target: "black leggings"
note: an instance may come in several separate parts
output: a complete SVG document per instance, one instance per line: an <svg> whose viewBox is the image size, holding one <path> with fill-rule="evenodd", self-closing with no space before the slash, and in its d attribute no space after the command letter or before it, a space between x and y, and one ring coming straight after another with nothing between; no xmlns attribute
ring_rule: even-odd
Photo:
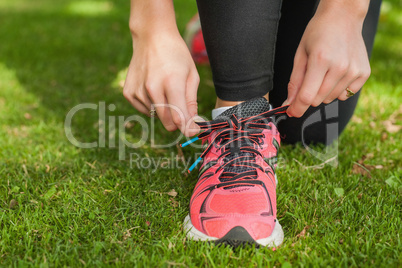
<svg viewBox="0 0 402 268"><path fill-rule="evenodd" d="M260 0L197 0L204 38L211 66L217 96L221 99L231 101L243 101L269 93L270 102L275 107L279 106L287 99L287 87L292 69L294 56L303 33L308 23L314 14L319 1L285 0ZM359 94L343 102L337 100L330 104L316 107L310 107L302 118L289 118L279 122L278 126L284 142L289 143L299 142L331 144L343 130L352 116L356 106ZM372 49L382 0L372 0L363 26L363 35L369 56Z"/></svg>

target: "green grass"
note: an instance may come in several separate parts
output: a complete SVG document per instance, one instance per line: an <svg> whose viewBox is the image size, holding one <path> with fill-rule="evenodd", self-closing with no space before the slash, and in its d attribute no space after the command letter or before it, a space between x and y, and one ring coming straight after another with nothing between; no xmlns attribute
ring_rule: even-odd
<svg viewBox="0 0 402 268"><path fill-rule="evenodd" d="M107 111L106 116L131 116L134 109L123 99L119 85L131 57L131 42L127 26L129 1L55 1L0 0L0 266L96 266L103 265L126 266L186 266L233 267L348 266L397 267L402 265L400 229L401 225L401 133L388 133L382 122L399 109L402 101L402 34L402 3L396 0L387 2L383 11L372 59L372 75L365 88L354 119L339 140L339 162L337 167L328 165L321 169L303 167L321 164L301 146L283 146L280 160L278 198L278 215L285 232L285 242L278 250L247 248L234 249L186 240L182 227L197 174L183 175L182 168L146 169L130 168L130 161L119 161L117 148L80 149L72 145L65 136L63 124L67 112L78 103L116 104L116 111ZM97 111L85 110L73 119L73 131L78 140L96 141L99 134L99 125ZM213 93L209 68L200 68L202 79L199 96L201 114L207 115L213 104L210 97ZM178 154L175 147L152 150L150 139L140 149L127 149L126 154L135 153L157 159ZM180 31L196 11L195 1L176 1ZM369 175L351 172L354 164L365 156L364 165L381 165L383 169L373 169ZM155 142L167 142L175 139L179 134L166 132L158 122ZM134 142L142 132L137 124L128 130L127 138ZM186 159L194 158L195 149L184 150ZM166 194L173 189L178 193L175 197ZM305 236L297 236L308 225Z"/></svg>

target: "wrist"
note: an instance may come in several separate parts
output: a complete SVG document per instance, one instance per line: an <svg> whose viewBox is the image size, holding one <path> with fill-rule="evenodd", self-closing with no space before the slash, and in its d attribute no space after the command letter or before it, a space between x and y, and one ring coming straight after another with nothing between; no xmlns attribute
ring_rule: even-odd
<svg viewBox="0 0 402 268"><path fill-rule="evenodd" d="M346 18L348 22L353 23L352 25L357 25L362 26L368 10L370 0L321 0L316 13L317 15L326 14L333 14L333 16L339 20L339 18Z"/></svg>
<svg viewBox="0 0 402 268"><path fill-rule="evenodd" d="M167 29L167 30L158 29L156 30L152 30L139 33L141 34L136 33L132 34L132 43L134 51L138 47L144 47L148 49L154 49L160 47L166 46L173 43L176 44L181 40L183 40L178 30L171 30Z"/></svg>
<svg viewBox="0 0 402 268"><path fill-rule="evenodd" d="M180 36L180 34L176 25L169 26L165 25L148 25L145 27L141 27L140 25L132 27L132 25L130 25L131 36L132 36L133 41L144 40L153 40L156 38L160 39L164 37L165 36L175 37L176 36Z"/></svg>
<svg viewBox="0 0 402 268"><path fill-rule="evenodd" d="M129 26L133 39L141 39L152 38L160 34L178 34L173 3L173 0L131 0L131 8L130 15Z"/></svg>

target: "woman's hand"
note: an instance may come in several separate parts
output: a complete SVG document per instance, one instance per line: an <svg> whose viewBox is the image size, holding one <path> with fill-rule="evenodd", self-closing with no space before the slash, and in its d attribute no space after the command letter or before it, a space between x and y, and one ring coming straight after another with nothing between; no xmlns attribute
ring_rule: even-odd
<svg viewBox="0 0 402 268"><path fill-rule="evenodd" d="M362 25L365 14L361 17L361 11L356 17L356 10L350 7L329 5L324 3L323 6L319 7L315 15L309 23L301 40L295 56L293 69L288 87L288 98L284 104L290 104L287 113L291 116L298 117L302 116L309 106L317 106L323 103L329 103L338 98L340 100L347 100L347 87L355 93L361 88L368 78L370 74L370 67L366 48L362 36Z"/></svg>
<svg viewBox="0 0 402 268"><path fill-rule="evenodd" d="M149 35L145 38L133 38L133 54L128 71L123 92L126 99L139 111L149 116L150 110L155 109L158 117L168 131L173 131L179 128L184 135L189 136L193 136L199 132L199 127L195 124L193 120L197 115L197 93L199 81L199 76L191 55L185 43L177 31Z"/></svg>

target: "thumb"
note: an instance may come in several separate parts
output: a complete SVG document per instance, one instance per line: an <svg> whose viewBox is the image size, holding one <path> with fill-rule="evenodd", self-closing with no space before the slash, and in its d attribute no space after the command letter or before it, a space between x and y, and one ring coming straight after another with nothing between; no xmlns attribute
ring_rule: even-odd
<svg viewBox="0 0 402 268"><path fill-rule="evenodd" d="M191 71L187 79L186 99L187 107L189 113L191 117L195 116L199 113L198 112L197 93L200 79L198 74L197 71Z"/></svg>
<svg viewBox="0 0 402 268"><path fill-rule="evenodd" d="M186 131L189 137L197 134L200 130L200 127L195 123L198 121L202 121L203 119L202 118L198 116L198 110L197 95L198 87L200 79L198 73L195 68L195 71L191 71L187 79L186 88L186 103L188 112L191 118L187 123L186 127Z"/></svg>
<svg viewBox="0 0 402 268"><path fill-rule="evenodd" d="M290 81L288 85L288 95L287 99L284 103L283 105L287 105L292 103L301 87L306 72L307 60L308 58L306 53L304 49L303 50L300 46L297 50L295 55L293 69L290 77Z"/></svg>

